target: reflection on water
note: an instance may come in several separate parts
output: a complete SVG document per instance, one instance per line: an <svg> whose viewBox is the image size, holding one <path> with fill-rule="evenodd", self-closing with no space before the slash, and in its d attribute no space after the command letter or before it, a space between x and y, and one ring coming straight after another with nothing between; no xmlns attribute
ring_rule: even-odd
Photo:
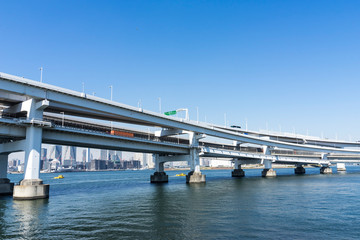
<svg viewBox="0 0 360 240"><path fill-rule="evenodd" d="M13 207L15 211L15 221L19 223L18 231L20 236L25 239L30 239L35 238L41 234L41 230L44 226L47 212L48 199L40 199L36 200L13 200Z"/></svg>

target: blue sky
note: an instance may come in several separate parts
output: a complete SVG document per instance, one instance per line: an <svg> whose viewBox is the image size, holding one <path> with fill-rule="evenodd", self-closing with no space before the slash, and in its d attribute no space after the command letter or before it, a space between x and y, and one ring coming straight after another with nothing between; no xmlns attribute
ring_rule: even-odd
<svg viewBox="0 0 360 240"><path fill-rule="evenodd" d="M137 107L140 98L143 108L159 112L158 98L161 97L163 112L180 108L189 108L191 119L196 120L196 110L198 106L200 120L224 125L224 112L230 125L234 124L244 126L247 119L249 129L272 129L298 133L335 138L360 140L359 82L360 76L360 1L139 1L13 1L1 0L0 5L0 71L36 80L40 78L39 66L44 66L43 82L71 89L81 91L83 81L87 93L110 99L110 84L114 87L113 100Z"/></svg>

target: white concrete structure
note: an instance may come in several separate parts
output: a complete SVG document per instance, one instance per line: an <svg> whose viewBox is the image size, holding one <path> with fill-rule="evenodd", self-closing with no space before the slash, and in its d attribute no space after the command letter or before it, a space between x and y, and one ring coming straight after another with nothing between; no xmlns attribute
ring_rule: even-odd
<svg viewBox="0 0 360 240"><path fill-rule="evenodd" d="M0 108L3 116L11 117L0 117L0 136L3 141L0 145L0 154L5 155L12 152L25 151L25 174L20 186L15 186L14 198L24 199L33 198L42 198L48 196L48 185L44 185L39 177L39 170L41 143L53 144L91 148L148 153L154 154L156 173L151 178L151 182L164 182L168 180L164 170L164 162L173 161L188 161L191 170L187 177L187 183L200 182L205 182L205 175L201 174L199 157L217 157L250 161L260 161L265 164L266 176L277 174L272 170L272 163L317 164L327 167L336 162L345 162L341 159L332 157L336 154L359 156L360 150L347 147L360 147L360 143L331 140L320 140L307 137L289 136L284 136L226 128L190 120L174 118L89 95L18 77L0 73ZM160 127L162 130L155 134L138 131L121 130L116 132L111 131L102 123L91 123L94 119L107 121L113 123L119 122L152 127ZM311 155L307 157L301 156L285 156L271 154L277 149L286 149L318 153L322 156ZM214 147L205 141L200 144L200 139L204 139L207 135L228 141L234 141L235 145L218 144ZM240 145L244 143L252 144L263 148L262 152L243 151ZM76 116L87 120L66 123L67 116ZM178 134L187 134L189 139L177 138L177 142L168 136L178 136ZM53 117L51 121L44 120L43 115L47 117ZM83 124L83 128L77 127L79 123ZM325 167L323 172L329 172ZM358 160L348 159L353 162ZM0 167L6 167L3 163Z"/></svg>

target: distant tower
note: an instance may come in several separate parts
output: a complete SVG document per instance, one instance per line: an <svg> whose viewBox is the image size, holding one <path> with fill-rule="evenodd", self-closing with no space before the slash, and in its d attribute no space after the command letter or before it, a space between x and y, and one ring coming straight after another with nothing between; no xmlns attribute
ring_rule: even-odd
<svg viewBox="0 0 360 240"><path fill-rule="evenodd" d="M41 156L40 161L41 159L40 163L41 162L40 168L43 169L48 169L48 164L47 153L47 149L45 148L41 148Z"/></svg>
<svg viewBox="0 0 360 240"><path fill-rule="evenodd" d="M108 151L108 156L107 160L115 161L115 151L111 150Z"/></svg>
<svg viewBox="0 0 360 240"><path fill-rule="evenodd" d="M58 161L62 162L62 146L58 145L56 145L55 148L55 159L60 160Z"/></svg>
<svg viewBox="0 0 360 240"><path fill-rule="evenodd" d="M107 152L109 151L105 150L102 149L100 152L100 159L103 160L107 160L108 159Z"/></svg>
<svg viewBox="0 0 360 240"><path fill-rule="evenodd" d="M139 160L141 163L142 168L147 168L145 169L151 168L155 167L154 166L152 155L153 154L143 153L135 153L134 155L134 159L137 160Z"/></svg>
<svg viewBox="0 0 360 240"><path fill-rule="evenodd" d="M84 164L87 160L87 149L83 149L82 154L82 161Z"/></svg>
<svg viewBox="0 0 360 240"><path fill-rule="evenodd" d="M122 152L120 151L115 151L115 161L120 161L122 158Z"/></svg>
<svg viewBox="0 0 360 240"><path fill-rule="evenodd" d="M50 147L48 153L48 159L56 159L60 161L62 160L62 146L57 145L53 145L51 146Z"/></svg>

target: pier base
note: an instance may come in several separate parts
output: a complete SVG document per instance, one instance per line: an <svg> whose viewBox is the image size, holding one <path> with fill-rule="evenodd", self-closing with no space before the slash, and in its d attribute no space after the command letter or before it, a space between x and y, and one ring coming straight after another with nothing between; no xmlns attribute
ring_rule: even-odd
<svg viewBox="0 0 360 240"><path fill-rule="evenodd" d="M168 181L168 175L164 172L154 172L154 174L150 176L150 182L153 183L167 183Z"/></svg>
<svg viewBox="0 0 360 240"><path fill-rule="evenodd" d="M300 175L305 174L305 172L306 172L304 167L296 167L294 170L295 174Z"/></svg>
<svg viewBox="0 0 360 240"><path fill-rule="evenodd" d="M337 169L338 173L340 171L346 171L346 168L345 163L337 163Z"/></svg>
<svg viewBox="0 0 360 240"><path fill-rule="evenodd" d="M14 183L11 183L9 179L7 178L0 178L0 195L12 195L13 193Z"/></svg>
<svg viewBox="0 0 360 240"><path fill-rule="evenodd" d="M262 173L262 177L276 177L276 171L274 169L270 168L271 169L263 169Z"/></svg>
<svg viewBox="0 0 360 240"><path fill-rule="evenodd" d="M13 199L16 200L25 200L42 199L49 198L49 184L43 184L43 181L40 179L25 179L21 181L19 185L14 186Z"/></svg>
<svg viewBox="0 0 360 240"><path fill-rule="evenodd" d="M332 174L332 169L329 167L321 167L320 170L320 174Z"/></svg>
<svg viewBox="0 0 360 240"><path fill-rule="evenodd" d="M232 177L244 177L245 175L245 173L243 169L234 169L232 172Z"/></svg>
<svg viewBox="0 0 360 240"><path fill-rule="evenodd" d="M186 176L186 183L205 183L206 181L206 175L201 174L201 172L196 172L193 171L189 172Z"/></svg>

